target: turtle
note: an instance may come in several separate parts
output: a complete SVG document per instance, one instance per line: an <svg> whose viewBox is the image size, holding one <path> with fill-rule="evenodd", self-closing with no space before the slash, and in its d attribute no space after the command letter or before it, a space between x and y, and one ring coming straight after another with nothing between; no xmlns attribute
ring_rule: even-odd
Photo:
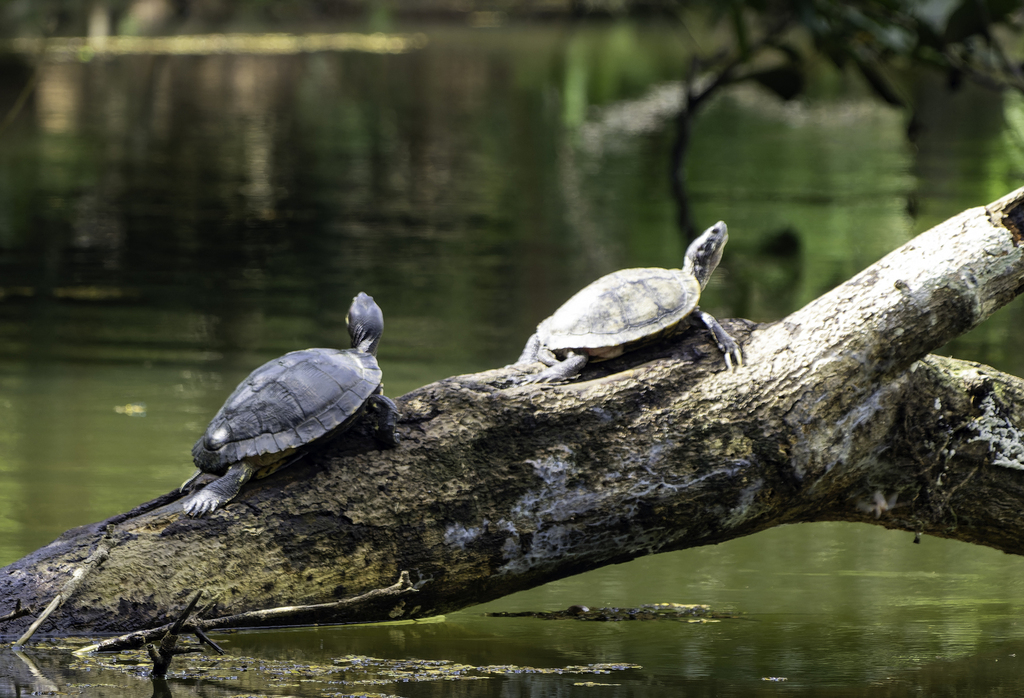
<svg viewBox="0 0 1024 698"><path fill-rule="evenodd" d="M395 431L398 414L395 402L383 395L382 372L376 360L377 347L383 331L383 313L370 295L360 292L353 300L346 319L352 343L352 349L314 348L290 352L255 369L231 394L191 450L197 472L181 486L180 491L190 490L197 478L206 472L220 477L189 498L182 507L189 516L202 516L229 502L250 478L266 476L294 460L297 451L315 441L335 436L352 426L363 413L371 413L375 421L375 438L386 446L396 446L401 438Z"/></svg>
<svg viewBox="0 0 1024 698"><path fill-rule="evenodd" d="M588 362L607 360L685 329L693 322L698 322L711 331L724 358L728 371L743 364L741 349L714 317L698 307L699 296L720 261L728 236L726 223L719 221L704 232L688 246L682 269L638 268L620 270L601 277L575 294L537 327L514 366L521 369L539 360L549 367L518 382L524 383L557 382L577 377Z"/></svg>

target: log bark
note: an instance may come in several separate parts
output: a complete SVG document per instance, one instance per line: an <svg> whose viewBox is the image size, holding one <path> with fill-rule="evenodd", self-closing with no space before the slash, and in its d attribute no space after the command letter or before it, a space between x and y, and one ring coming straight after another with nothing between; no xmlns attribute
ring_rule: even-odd
<svg viewBox="0 0 1024 698"><path fill-rule="evenodd" d="M0 618L20 604L40 608L55 597L109 529L113 541L106 561L92 571L40 631L52 633L130 631L169 623L199 589L215 601L201 617L208 618L294 605L326 604L390 585L406 569L417 592L368 604L331 604L339 612L304 618L305 623L407 619L441 614L563 577L653 553L717 543L786 523L833 520L861 521L1024 553L1024 382L981 365L927 354L976 325L1024 289L1024 193L1023 188L986 207L973 208L919 236L851 279L778 323L760 325L741 320L723 321L743 347L747 366L729 373L706 332L699 330L588 368L580 380L563 386L514 386L515 368L442 379L399 398L401 446L379 451L369 433L352 432L266 479L249 484L234 502L204 520L183 517L180 500L162 499L117 518L76 529L0 572ZM0 631L15 636L31 622L30 616L11 619Z"/></svg>

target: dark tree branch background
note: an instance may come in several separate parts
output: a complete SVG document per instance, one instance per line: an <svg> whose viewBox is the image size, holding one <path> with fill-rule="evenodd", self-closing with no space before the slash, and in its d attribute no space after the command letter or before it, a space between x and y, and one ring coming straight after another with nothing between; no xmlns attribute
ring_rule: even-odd
<svg viewBox="0 0 1024 698"><path fill-rule="evenodd" d="M678 224L685 237L692 240L702 227L693 220L685 185L687 155L692 124L701 106L724 87L745 81L755 82L785 101L801 96L806 88L809 67L824 58L841 70L855 72L875 98L907 112L907 137L912 139L923 125L902 79L916 68L944 72L950 89L957 89L966 79L995 90L1024 90L1024 76L1019 57L1011 58L1005 45L1019 38L1024 16L1020 3L1009 0L962 0L945 16L936 15L930 5L898 0L863 0L856 2L821 0L763 1L748 2L679 3L681 8L700 6L732 31L731 48L698 53L686 71L684 100L676 119L676 139L671 153L670 176L678 210Z"/></svg>

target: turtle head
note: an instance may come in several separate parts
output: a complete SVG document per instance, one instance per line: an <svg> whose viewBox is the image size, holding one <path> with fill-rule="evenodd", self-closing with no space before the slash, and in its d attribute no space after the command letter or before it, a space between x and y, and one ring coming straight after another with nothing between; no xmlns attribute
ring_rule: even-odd
<svg viewBox="0 0 1024 698"><path fill-rule="evenodd" d="M360 351L376 356L377 347L383 332L383 313L372 297L361 291L352 301L346 320L352 343L352 347Z"/></svg>
<svg viewBox="0 0 1024 698"><path fill-rule="evenodd" d="M713 271L720 262L728 237L727 227L724 221L720 221L709 228L690 244L687 250L683 266L683 271L693 274L703 291Z"/></svg>

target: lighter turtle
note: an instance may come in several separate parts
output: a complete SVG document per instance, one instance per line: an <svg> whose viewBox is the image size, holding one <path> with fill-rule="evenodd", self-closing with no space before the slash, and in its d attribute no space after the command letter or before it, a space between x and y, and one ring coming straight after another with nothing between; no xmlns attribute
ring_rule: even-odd
<svg viewBox="0 0 1024 698"><path fill-rule="evenodd" d="M575 294L551 316L540 323L535 333L531 336L515 366L524 368L538 361L549 367L522 380L527 383L564 381L577 376L588 362L606 360L675 333L688 326L687 319L696 320L711 331L729 369L743 364L741 349L715 318L698 307L701 293L721 259L728 236L726 223L720 221L709 228L688 247L682 269L642 268L621 270L602 277Z"/></svg>

